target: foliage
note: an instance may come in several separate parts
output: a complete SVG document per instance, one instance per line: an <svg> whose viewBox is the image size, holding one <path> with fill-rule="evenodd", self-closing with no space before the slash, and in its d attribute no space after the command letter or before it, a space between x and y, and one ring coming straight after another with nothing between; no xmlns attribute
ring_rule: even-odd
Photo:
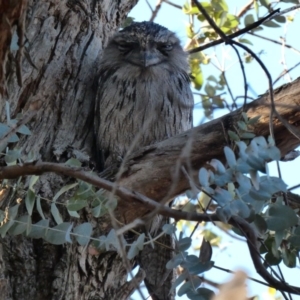
<svg viewBox="0 0 300 300"><path fill-rule="evenodd" d="M206 210L213 204L217 215L222 222L227 223L231 217L238 216L249 221L259 233L262 240L261 253L265 255L265 262L269 265L279 264L282 260L289 267L295 267L296 256L300 249L299 241L298 217L292 209L284 205L280 192L286 192L286 186L282 179L274 177L268 175L266 163L272 160L278 160L281 154L271 138L268 142L262 137L253 137L245 133L251 133L249 127L258 120L249 119L243 114L244 120L238 122L238 133L228 133L234 143L232 149L226 145L224 149L226 165L214 158L210 163L210 168L200 168L199 173L199 181L202 193L208 195L211 199L207 205ZM24 202L27 213L18 214L22 201L0 212L1 218L0 234L3 238L7 233L13 235L24 235L31 238L42 238L53 244L58 245L75 241L85 247L93 239L92 246L102 251L116 250L121 254L124 248L128 248L127 259L133 259L143 248L145 243L154 243L157 238L153 239L142 234L132 244L128 243L124 237L112 229L107 236L102 235L98 238L92 238L93 232L93 225L87 221L74 226L74 222L69 222L70 218L79 218L81 209L90 210L94 217L99 217L113 210L118 203L104 194L103 190L96 191L94 187L86 182L80 181L63 186L54 196L51 201L50 214L43 211L40 196L35 194L34 185L38 182L39 176L30 176ZM186 295L190 299L210 299L213 294L209 289L200 287L203 282L199 276L213 267L215 262L211 261L212 251L210 243L204 239L198 256L189 253L192 241L191 237L184 237L182 231L177 237L175 224L164 225L164 233L173 235L176 240L175 255L166 265L167 269L180 268L180 275L173 284L173 288L178 288L178 296ZM34 206L41 219L33 225L32 221ZM80 162L72 158L65 165L80 167ZM60 211L58 204L64 206L70 215L66 218ZM59 197L68 194L68 203L59 203ZM247 138L245 142L239 138ZM237 227L236 232L242 234ZM52 225L52 219L57 225Z"/></svg>
<svg viewBox="0 0 300 300"><path fill-rule="evenodd" d="M29 128L23 124L19 124L18 121L22 119L23 115L19 114L16 119L11 119L10 114L10 109L9 104L10 103L6 102L6 123L0 123L0 153L8 146L6 145L16 143L20 140L19 135L31 135ZM6 149L5 161L7 165L12 165L16 164L17 160L20 156L20 150L15 147L14 149Z"/></svg>
<svg viewBox="0 0 300 300"><path fill-rule="evenodd" d="M182 8L183 13L187 15L190 21L186 26L186 35L189 40L186 50L191 53L189 60L190 65L192 82L195 89L202 91L199 94L204 112L206 117L211 118L214 110L224 108L226 101L224 95L227 90L230 94L230 87L226 79L224 66L218 67L219 75L209 75L204 81L204 76L203 67L212 63L212 58L216 57L216 51L209 55L201 51L194 52L194 49L200 48L201 50L213 45L213 42L221 39L219 35L210 25L193 1L186 1ZM279 15L255 27L251 26L256 22L263 18L260 16L265 12L272 13L276 4L269 1L253 1L253 6L244 11L231 13L227 2L223 0L221 1L209 0L211 1L199 1L199 2L222 32L228 36L235 35L239 30L249 28L248 32L251 34L258 31L262 31L266 28L281 28L288 20L292 22L292 18ZM253 46L252 42L243 36L238 36L237 41L245 45ZM253 62L253 56L245 51L244 55L244 63L248 63ZM236 99L232 99L234 102L231 109L236 107ZM299 3L296 1L282 1L286 3ZM222 58L223 61L227 59Z"/></svg>

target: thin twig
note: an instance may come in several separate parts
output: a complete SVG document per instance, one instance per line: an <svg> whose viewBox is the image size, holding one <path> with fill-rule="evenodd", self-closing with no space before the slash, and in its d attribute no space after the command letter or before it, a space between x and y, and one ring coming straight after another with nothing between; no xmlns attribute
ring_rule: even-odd
<svg viewBox="0 0 300 300"><path fill-rule="evenodd" d="M269 21L269 19L275 15L276 15L276 17L280 10L278 9L272 12L267 16L259 20L240 30L234 33L227 36L228 39L232 39L237 37L243 34L248 32L253 29L256 28L262 24L267 21ZM206 49L223 43L224 41L223 39L219 39L203 45L192 49L187 51L190 54L198 52L200 52Z"/></svg>
<svg viewBox="0 0 300 300"><path fill-rule="evenodd" d="M154 10L153 9L151 5L148 0L145 0L148 6L152 13L153 13Z"/></svg>
<svg viewBox="0 0 300 300"><path fill-rule="evenodd" d="M254 0L250 0L249 3L248 3L243 7L241 8L239 12L238 12L236 16L240 18L241 17L245 14L247 13L247 12L251 7L254 2Z"/></svg>
<svg viewBox="0 0 300 300"><path fill-rule="evenodd" d="M149 20L151 22L153 22L155 18L156 18L158 13L161 8L162 4L164 1L162 0L158 0L157 6L156 4L154 11L153 9L151 17Z"/></svg>
<svg viewBox="0 0 300 300"><path fill-rule="evenodd" d="M182 6L176 4L172 2L167 0L164 0L162 1L176 8L181 9L182 9Z"/></svg>
<svg viewBox="0 0 300 300"><path fill-rule="evenodd" d="M256 37L269 41L278 45L282 46L282 42L277 41L273 39L260 35L254 32L248 32L246 33ZM294 51L299 54L300 54L300 51L297 49L288 44L284 43L284 47L288 48Z"/></svg>
<svg viewBox="0 0 300 300"><path fill-rule="evenodd" d="M277 78L273 83L273 85L277 83L286 73L287 72L290 72L291 71L300 65L300 62L296 64L292 67L287 70L286 71L286 72L282 72L282 74L277 77Z"/></svg>

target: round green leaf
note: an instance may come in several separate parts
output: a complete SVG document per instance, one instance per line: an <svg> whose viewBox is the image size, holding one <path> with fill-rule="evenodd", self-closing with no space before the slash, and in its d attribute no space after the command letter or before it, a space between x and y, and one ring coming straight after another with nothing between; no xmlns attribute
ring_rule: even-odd
<svg viewBox="0 0 300 300"><path fill-rule="evenodd" d="M276 231L280 231L288 228L297 224L298 220L298 218L295 212L289 207L284 205L272 204L271 204L269 209L268 211L268 215L266 218L267 225L269 230Z"/></svg>
<svg viewBox="0 0 300 300"><path fill-rule="evenodd" d="M67 241L67 232L69 232L69 229L72 228L73 225L69 222L64 222L52 228L49 228L47 233L45 237L45 240L52 244L56 245L60 245L66 243Z"/></svg>
<svg viewBox="0 0 300 300"><path fill-rule="evenodd" d="M89 243L91 234L92 234L92 226L90 223L86 222L86 223L81 224L78 226L74 228L73 232L76 234L75 237L78 243L83 246L87 245ZM77 236L78 235L80 236Z"/></svg>

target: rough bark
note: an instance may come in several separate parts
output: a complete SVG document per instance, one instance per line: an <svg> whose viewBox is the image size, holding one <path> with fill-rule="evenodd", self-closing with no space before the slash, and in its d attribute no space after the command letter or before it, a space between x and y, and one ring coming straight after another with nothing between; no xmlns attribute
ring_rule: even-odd
<svg viewBox="0 0 300 300"><path fill-rule="evenodd" d="M98 64L102 50L110 37L122 23L130 9L136 4L137 0L108 0L98 1L88 0L72 1L27 0L22 1L0 1L0 28L1 32L0 45L0 82L0 102L1 122L6 122L5 101L9 102L11 109L11 117L15 118L21 112L35 111L35 116L28 125L32 131L32 135L20 141L25 157L30 151L36 159L40 158L45 161L63 162L70 157L76 157L87 165L90 161L93 147L93 133L92 129L95 92L93 83L98 71ZM94 255L87 254L87 249L69 245L57 247L39 240L32 240L21 237L7 237L0 240L0 277L1 299L124 299L125 292L131 292L133 287L126 283L122 294L122 286L126 281L127 275L122 262L115 252L107 252ZM52 174L43 177L36 189L41 196L50 199L69 180ZM13 35L18 36L20 47L17 51L9 50ZM5 200L1 204L1 210L8 204ZM24 32L24 41L20 38ZM23 28L21 20L25 20ZM141 275L137 281L143 280Z"/></svg>

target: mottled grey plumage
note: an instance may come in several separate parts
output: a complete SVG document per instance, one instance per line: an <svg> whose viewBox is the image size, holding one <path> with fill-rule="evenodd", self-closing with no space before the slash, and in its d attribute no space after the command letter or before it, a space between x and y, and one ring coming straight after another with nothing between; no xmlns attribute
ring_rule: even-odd
<svg viewBox="0 0 300 300"><path fill-rule="evenodd" d="M101 70L96 102L95 121L97 148L102 154L102 159L105 167L125 156L127 151L150 145L187 130L192 127L192 117L193 97L189 85L188 66L185 54L178 39L173 32L157 24L150 22L134 23L119 32L113 37L104 51L101 63Z"/></svg>
<svg viewBox="0 0 300 300"><path fill-rule="evenodd" d="M158 142L187 130L192 127L192 119L193 97L190 89L187 59L178 39L173 32L157 24L150 22L134 23L117 33L111 40L103 53L99 83L97 93L95 117L95 125L98 153L101 153L102 167L106 168L124 158L127 153L139 148ZM154 249L147 245L139 256L139 262L146 274L145 283L153 300L174 299L174 291L170 294L170 289L174 276L166 271L165 264L172 256L172 251L158 246ZM172 247L172 238L164 235L160 240L161 244L166 244ZM167 222L166 218L158 217L156 222L160 227L156 233L161 231L163 224Z"/></svg>

